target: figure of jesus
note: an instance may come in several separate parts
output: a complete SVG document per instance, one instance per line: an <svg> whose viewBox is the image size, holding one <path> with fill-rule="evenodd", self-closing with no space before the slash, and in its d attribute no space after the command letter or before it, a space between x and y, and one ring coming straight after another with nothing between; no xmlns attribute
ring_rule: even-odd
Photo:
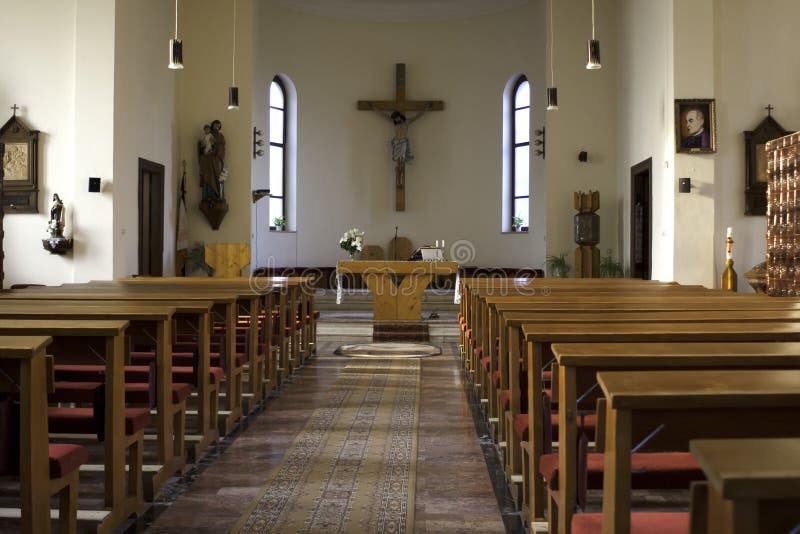
<svg viewBox="0 0 800 534"><path fill-rule="evenodd" d="M417 120L424 115L426 111L430 108L430 104L426 104L425 108L409 119L401 111L394 111L388 115L388 119L391 120L394 126L395 133L394 137L391 141L392 153L392 158L395 163L395 174L397 187L404 187L405 181L405 164L412 161L414 157L407 134L409 125ZM373 110L377 111L383 115L385 114L373 108Z"/></svg>

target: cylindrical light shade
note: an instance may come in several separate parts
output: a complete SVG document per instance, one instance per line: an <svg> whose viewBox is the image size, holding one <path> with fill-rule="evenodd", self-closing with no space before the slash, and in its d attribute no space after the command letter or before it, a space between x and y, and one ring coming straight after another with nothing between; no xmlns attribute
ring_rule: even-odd
<svg viewBox="0 0 800 534"><path fill-rule="evenodd" d="M558 104L558 93L556 87L547 87L547 111L553 110L554 111L559 109Z"/></svg>
<svg viewBox="0 0 800 534"><path fill-rule="evenodd" d="M229 101L227 109L230 110L239 110L239 98L238 87L232 85L229 89Z"/></svg>
<svg viewBox="0 0 800 534"><path fill-rule="evenodd" d="M589 59L585 69L593 70L602 68L600 57L600 44L599 40L594 39L590 39L588 42L588 49Z"/></svg>
<svg viewBox="0 0 800 534"><path fill-rule="evenodd" d="M168 67L175 70L184 68L182 61L182 40L176 39L170 39L170 61Z"/></svg>

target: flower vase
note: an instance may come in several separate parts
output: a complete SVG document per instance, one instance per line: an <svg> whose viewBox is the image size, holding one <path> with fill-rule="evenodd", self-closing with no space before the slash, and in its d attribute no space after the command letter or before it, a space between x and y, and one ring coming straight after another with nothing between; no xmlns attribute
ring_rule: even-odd
<svg viewBox="0 0 800 534"><path fill-rule="evenodd" d="M360 254L357 250L356 252L350 252L349 255L349 260L352 261L358 261Z"/></svg>

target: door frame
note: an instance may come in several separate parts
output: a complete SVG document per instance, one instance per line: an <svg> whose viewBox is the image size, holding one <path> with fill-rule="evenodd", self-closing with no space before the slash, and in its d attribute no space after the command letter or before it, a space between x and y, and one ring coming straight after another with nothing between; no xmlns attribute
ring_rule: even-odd
<svg viewBox="0 0 800 534"><path fill-rule="evenodd" d="M648 280L652 279L652 234L653 204L653 188L652 157L651 157L631 167L631 182L630 209L629 213L630 219L630 231L629 235L630 241L630 259L631 277L633 277L634 255L634 237L635 203L636 181L638 176L646 173L648 178L647 197L647 219L643 234L645 238L647 253L646 271L642 273L642 279Z"/></svg>
<svg viewBox="0 0 800 534"><path fill-rule="evenodd" d="M138 267L139 275L145 274L143 260L145 244L144 235L144 204L145 206L143 175L146 172L153 176L157 176L161 179L153 180L153 183L157 183L161 189L160 204L159 210L161 221L161 231L157 239L159 243L159 255L162 259L159 275L163 275L163 256L165 217L164 209L165 197L165 169L164 165L141 158L138 158L138 243ZM150 243L150 251L154 250L153 243ZM150 197L152 200L152 191Z"/></svg>

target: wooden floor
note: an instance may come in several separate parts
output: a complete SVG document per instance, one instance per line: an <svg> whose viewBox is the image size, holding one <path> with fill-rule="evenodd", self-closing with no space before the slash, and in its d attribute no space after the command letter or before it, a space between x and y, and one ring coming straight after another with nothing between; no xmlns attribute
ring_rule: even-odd
<svg viewBox="0 0 800 534"><path fill-rule="evenodd" d="M162 512L151 522L146 519L132 529L152 533L185 532L206 533L227 531L258 493L269 471L275 466L327 392L348 360L332 353L344 340L320 342L318 356L296 374L277 397L269 400L264 412L248 421L247 428L237 435L221 455L212 462L185 488L186 481L177 482L163 493L162 502L154 508ZM414 531L419 533L466 532L505 532L503 522L465 394L455 344L445 344L443 355L423 359L421 392L415 522Z"/></svg>

